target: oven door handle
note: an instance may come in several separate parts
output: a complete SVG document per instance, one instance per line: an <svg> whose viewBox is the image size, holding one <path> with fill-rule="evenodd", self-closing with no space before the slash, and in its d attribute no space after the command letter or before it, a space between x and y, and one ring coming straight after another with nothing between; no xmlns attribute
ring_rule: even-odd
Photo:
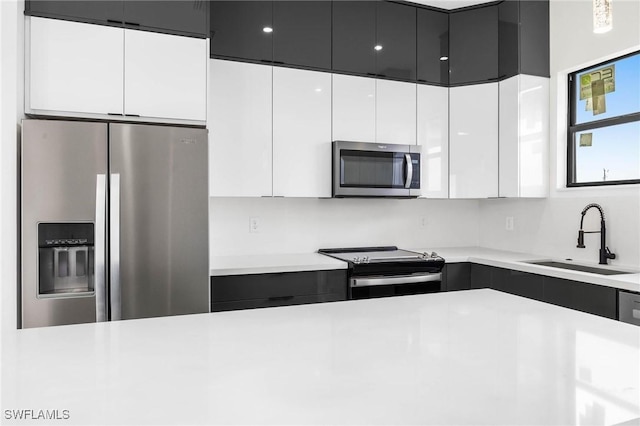
<svg viewBox="0 0 640 426"><path fill-rule="evenodd" d="M413 168L411 156L410 154L406 153L405 156L406 178L404 187L408 190L411 186L413 175Z"/></svg>
<svg viewBox="0 0 640 426"><path fill-rule="evenodd" d="M382 286L380 285L396 285L429 282L438 282L442 280L442 273L427 273L425 274L416 274L401 276L394 276L369 278L352 278L350 281L350 287Z"/></svg>

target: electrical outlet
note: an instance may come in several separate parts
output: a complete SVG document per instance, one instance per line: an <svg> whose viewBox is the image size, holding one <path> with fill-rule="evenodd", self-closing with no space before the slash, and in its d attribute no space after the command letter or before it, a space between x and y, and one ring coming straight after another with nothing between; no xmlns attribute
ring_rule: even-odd
<svg viewBox="0 0 640 426"><path fill-rule="evenodd" d="M505 226L505 230L508 231L513 231L514 229L514 217L510 216L508 216L507 218L506 216Z"/></svg>
<svg viewBox="0 0 640 426"><path fill-rule="evenodd" d="M424 228L427 227L428 223L427 217L421 217L420 222L420 226Z"/></svg>
<svg viewBox="0 0 640 426"><path fill-rule="evenodd" d="M259 231L260 225L259 218L255 217L251 217L250 220L250 227L249 232L252 233L258 233Z"/></svg>

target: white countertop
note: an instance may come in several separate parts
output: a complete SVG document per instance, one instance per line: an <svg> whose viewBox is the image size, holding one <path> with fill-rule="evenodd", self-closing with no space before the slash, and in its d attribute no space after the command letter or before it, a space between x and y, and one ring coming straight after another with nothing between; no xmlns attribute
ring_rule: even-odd
<svg viewBox="0 0 640 426"><path fill-rule="evenodd" d="M628 271L633 271L633 269L611 265L599 265L595 262L591 263L579 262L568 262L564 259L558 259L547 256L498 250L479 247L455 247L453 248L421 248L412 250L420 252L435 252L444 257L447 263L469 262L491 266L515 270L536 274L612 287L631 291L640 292L640 273L635 273L616 275L604 275L524 263L522 261L543 260L554 260L567 263L573 263L601 268Z"/></svg>
<svg viewBox="0 0 640 426"><path fill-rule="evenodd" d="M326 270L347 269L347 263L338 260L327 256L316 253L304 253L302 254L249 255L237 256L217 256L213 257L211 262L210 276L254 274L282 272L294 272L320 270Z"/></svg>
<svg viewBox="0 0 640 426"><path fill-rule="evenodd" d="M68 410L69 420L50 422L57 424L335 424L541 425L616 424L640 417L640 328L615 321L487 289L195 315L22 330L4 334L2 357L2 421L10 424L6 410L31 409L37 416L38 410ZM15 422L21 424L49 424L43 421Z"/></svg>
<svg viewBox="0 0 640 426"><path fill-rule="evenodd" d="M498 250L479 247L457 247L437 248L417 248L409 249L419 252L430 252L435 251L446 259L446 263L470 262L560 278L607 286L631 291L640 292L640 273L617 275L600 275L578 271L561 269L523 263L521 261L540 260L555 260L564 261L564 259L552 259L548 256ZM210 276L234 275L323 270L346 269L347 263L336 259L316 253L296 254L253 255L241 256L217 256L212 259ZM629 269L624 267L599 265L594 262L590 266L613 269Z"/></svg>

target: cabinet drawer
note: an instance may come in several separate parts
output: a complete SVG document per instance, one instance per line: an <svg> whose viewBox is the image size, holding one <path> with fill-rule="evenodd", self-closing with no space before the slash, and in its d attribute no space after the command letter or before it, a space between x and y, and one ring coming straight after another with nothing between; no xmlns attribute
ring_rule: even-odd
<svg viewBox="0 0 640 426"><path fill-rule="evenodd" d="M276 302L278 298L287 303L287 298L302 296L315 296L325 294L332 294L343 295L346 300L347 278L347 270L335 270L333 271L313 271L225 276L215 276L211 278L211 300L212 304L220 302L243 301L254 303L262 303L266 300L271 299ZM312 303L308 301L299 303Z"/></svg>
<svg viewBox="0 0 640 426"><path fill-rule="evenodd" d="M347 300L343 293L331 293L329 294L324 294L300 296L293 296L273 297L264 299L242 300L219 302L211 302L211 312L215 312L246 309L272 307L303 304L327 302Z"/></svg>

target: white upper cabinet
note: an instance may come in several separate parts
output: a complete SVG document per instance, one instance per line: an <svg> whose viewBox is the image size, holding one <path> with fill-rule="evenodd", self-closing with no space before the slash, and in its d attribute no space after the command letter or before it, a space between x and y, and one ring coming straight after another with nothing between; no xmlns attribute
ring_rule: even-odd
<svg viewBox="0 0 640 426"><path fill-rule="evenodd" d="M210 178L209 189L211 196L230 197L256 197L272 195L272 66L211 59L210 64L210 85L208 116L209 140L210 144L209 155Z"/></svg>
<svg viewBox="0 0 640 426"><path fill-rule="evenodd" d="M206 116L207 76L208 49L206 40L74 22L34 17L27 17L26 91L25 109L27 113L88 118L113 119L127 115L126 120L195 124L204 124Z"/></svg>
<svg viewBox="0 0 640 426"><path fill-rule="evenodd" d="M125 101L124 105L125 115L136 115L148 117L201 121L206 121L207 67L208 54L207 41L203 39L132 30L124 30L125 55L124 72Z"/></svg>
<svg viewBox="0 0 640 426"><path fill-rule="evenodd" d="M450 88L450 168L449 172L450 198L485 198L498 197L498 82Z"/></svg>
<svg viewBox="0 0 640 426"><path fill-rule="evenodd" d="M25 112L40 112L62 115L123 113L123 29L35 17L29 17L27 21L29 43L27 43L27 68Z"/></svg>
<svg viewBox="0 0 640 426"><path fill-rule="evenodd" d="M372 78L333 74L333 86L332 115L333 119L332 130L332 139L346 141L375 142L376 101L375 97L376 89L376 80Z"/></svg>
<svg viewBox="0 0 640 426"><path fill-rule="evenodd" d="M549 90L549 78L521 74L499 82L499 130L500 134L499 155L499 197L547 197L548 191Z"/></svg>
<svg viewBox="0 0 640 426"><path fill-rule="evenodd" d="M432 198L448 198L449 192L449 102L448 95L449 89L445 87L424 85L417 85L417 141L421 148L421 192L423 197Z"/></svg>
<svg viewBox="0 0 640 426"><path fill-rule="evenodd" d="M385 80L376 80L376 142L384 143L416 145L416 84L412 83L401 82Z"/></svg>
<svg viewBox="0 0 640 426"><path fill-rule="evenodd" d="M275 67L273 71L273 195L291 197L331 197L331 103L332 83L331 74L319 72Z"/></svg>

